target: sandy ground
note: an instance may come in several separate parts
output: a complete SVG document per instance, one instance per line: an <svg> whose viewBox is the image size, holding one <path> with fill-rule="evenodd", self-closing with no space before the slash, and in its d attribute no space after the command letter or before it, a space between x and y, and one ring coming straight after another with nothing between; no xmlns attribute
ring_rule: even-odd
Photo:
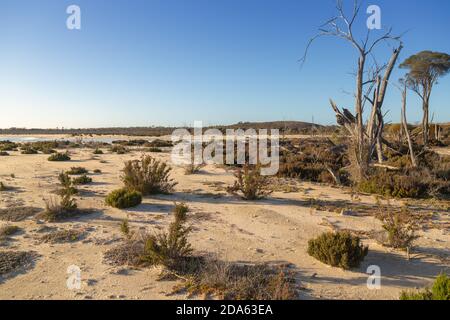
<svg viewBox="0 0 450 320"><path fill-rule="evenodd" d="M120 221L128 216L132 228L164 228L171 220L170 212L175 201L186 201L192 210L191 222L194 228L190 239L196 251L214 253L224 260L250 262L284 262L293 264L300 290L300 299L397 299L401 290L429 285L435 276L449 267L450 235L448 228L432 229L423 231L410 260L406 259L405 253L385 248L372 239L363 239L370 248L368 255L358 270L346 271L325 265L306 254L308 240L330 229L330 224L343 228L362 231L381 230L380 222L371 216L359 217L342 215L338 213L319 211L307 204L312 198L328 202L351 201L352 197L348 190L315 184L298 182L299 191L289 193L275 192L265 200L249 202L225 193L223 187L235 181L232 172L216 166L206 166L199 175L184 175L183 168L175 167L171 175L179 182L173 195L146 197L141 205L131 210L119 210L104 206L104 198L108 192L121 186L120 171L125 160L139 158L140 151L123 155L111 154L105 150L105 154L93 157L91 149L71 150L72 162L47 162L47 155L24 155L14 152L9 156L0 158L0 180L18 189L0 193L0 208L21 205L44 207L44 200L52 197L51 191L56 188L58 172L74 166L83 166L90 170L101 169L103 174L92 174L94 183L82 187L81 196L77 197L80 208L94 208L95 213L62 223L45 223L31 219L15 223L25 231L13 238L6 250L32 250L39 254L32 268L0 280L0 299L185 299L184 295L166 296L177 282L156 280L160 270L155 268L138 270L110 266L103 261L104 252L118 243L121 236L119 228ZM68 244L40 244L36 241L37 231L42 225L83 229L88 235L81 241ZM67 285L67 267L75 265L81 269L82 285L81 290L68 290ZM366 270L371 264L381 267L381 290L369 290L366 284L368 277ZM375 204L375 196L360 196L359 203ZM153 154L170 162L170 153ZM438 219L448 219L448 214L443 213ZM7 224L0 220L0 226Z"/></svg>

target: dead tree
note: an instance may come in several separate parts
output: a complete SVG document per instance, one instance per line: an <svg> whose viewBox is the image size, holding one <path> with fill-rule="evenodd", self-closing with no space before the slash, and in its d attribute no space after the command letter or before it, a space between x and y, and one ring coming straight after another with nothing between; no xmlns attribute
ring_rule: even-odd
<svg viewBox="0 0 450 320"><path fill-rule="evenodd" d="M408 127L407 119L406 115L407 95L407 87L406 83L404 83L404 87L402 93L402 124L406 137L409 149L410 156L411 160L411 163L413 167L417 167L417 163L416 158L414 152L413 146Z"/></svg>
<svg viewBox="0 0 450 320"><path fill-rule="evenodd" d="M331 36L343 39L352 45L358 53L356 80L354 115L347 109L340 110L335 102L331 100L331 105L337 117L337 122L347 130L352 140L353 157L357 175L354 179L358 180L367 176L367 170L370 164L375 148L380 162L382 161L382 142L385 141L382 136L384 124L382 111L382 107L387 90L390 76L403 47L399 36L392 36L392 28L378 38L371 40L371 30L368 29L365 39L357 41L354 36L353 27L360 11L361 5L359 1L355 0L352 14L349 18L344 11L342 0L337 0L337 15L324 24L317 35L310 39L301 61L305 61L310 46L318 37ZM398 46L393 52L389 62L379 68L372 54L375 48L383 42L397 42ZM371 103L372 109L366 126L363 119L364 106L367 101ZM374 61L371 73L368 61L371 57ZM372 98L368 97L372 94Z"/></svg>

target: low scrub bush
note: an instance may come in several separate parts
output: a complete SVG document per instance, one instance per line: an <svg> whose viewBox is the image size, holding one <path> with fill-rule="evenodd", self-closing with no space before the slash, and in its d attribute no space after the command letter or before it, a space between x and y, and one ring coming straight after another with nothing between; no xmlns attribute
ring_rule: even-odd
<svg viewBox="0 0 450 320"><path fill-rule="evenodd" d="M163 152L164 151L160 148L156 147L150 147L148 150L148 152L159 153Z"/></svg>
<svg viewBox="0 0 450 320"><path fill-rule="evenodd" d="M384 170L376 170L370 174L369 178L360 182L358 186L359 191L367 193L377 194L385 196L401 198L415 198L422 197L427 195L427 186L424 180L418 176L399 173L400 172L391 172Z"/></svg>
<svg viewBox="0 0 450 320"><path fill-rule="evenodd" d="M77 177L72 180L72 183L75 185L85 185L91 183L92 183L93 180L85 174L84 174L81 176Z"/></svg>
<svg viewBox="0 0 450 320"><path fill-rule="evenodd" d="M142 194L139 192L125 188L112 191L106 198L106 204L112 207L122 209L134 207L142 203Z"/></svg>
<svg viewBox="0 0 450 320"><path fill-rule="evenodd" d="M154 140L146 143L145 146L150 147L162 148L163 147L172 147L173 145L173 143L172 142L167 140L156 139Z"/></svg>
<svg viewBox="0 0 450 320"><path fill-rule="evenodd" d="M163 232L156 234L147 236L144 243L144 252L142 256L143 261L151 265L162 265L171 270L182 270L185 262L186 262L185 258L191 255L192 249L187 237L191 230L190 228L185 226L189 209L185 204L177 204L174 209L174 221L170 224L167 232Z"/></svg>
<svg viewBox="0 0 450 320"><path fill-rule="evenodd" d="M351 235L349 232L336 232L338 233L329 232L321 234L318 238L309 240L308 245L308 254L313 257L324 263L335 267L339 267L345 269L350 269L358 267L368 253L368 248L362 245L359 238Z"/></svg>
<svg viewBox="0 0 450 320"><path fill-rule="evenodd" d="M446 276L448 275L444 273L438 276L433 284L431 290L427 288L423 290L414 292L403 291L400 296L400 300L441 300L450 301L450 277Z"/></svg>
<svg viewBox="0 0 450 320"><path fill-rule="evenodd" d="M69 152L64 152L66 153L53 153L48 159L48 161L70 161L71 159L68 153Z"/></svg>
<svg viewBox="0 0 450 320"><path fill-rule="evenodd" d="M228 188L228 192L241 195L244 199L249 200L254 200L258 199L263 198L273 192L269 189L270 182L266 176L261 175L261 169L259 165L255 166L246 165L241 169L240 167L235 175L237 180L235 181L234 185Z"/></svg>
<svg viewBox="0 0 450 320"><path fill-rule="evenodd" d="M21 154L28 155L34 154L38 154L38 151L30 147L23 147L21 150Z"/></svg>
<svg viewBox="0 0 450 320"><path fill-rule="evenodd" d="M189 280L176 287L174 293L186 291L192 296L213 296L223 300L292 300L298 297L294 279L284 270L280 268L278 269L264 264L248 265L226 262L211 258L207 258L199 263L198 270L194 274L189 276Z"/></svg>
<svg viewBox="0 0 450 320"><path fill-rule="evenodd" d="M12 225L5 225L7 226L0 227L0 240L2 240L6 238L15 234L20 231L20 228L18 226Z"/></svg>
<svg viewBox="0 0 450 320"><path fill-rule="evenodd" d="M86 168L82 167L70 167L72 168L68 171L66 171L67 174L72 175L80 175L87 174L88 172L88 170Z"/></svg>
<svg viewBox="0 0 450 320"><path fill-rule="evenodd" d="M47 200L45 202L45 210L38 217L43 219L49 222L55 222L63 220L69 218L78 214L79 213L76 202L70 195L62 195L59 202L53 199Z"/></svg>
<svg viewBox="0 0 450 320"><path fill-rule="evenodd" d="M388 209L390 208L383 208L378 215L378 217L383 223L382 227L387 233L387 239L384 245L399 249L408 249L412 247L413 243L418 237L415 232L419 229L420 223L419 219L406 208L402 208L401 212L395 213Z"/></svg>
<svg viewBox="0 0 450 320"><path fill-rule="evenodd" d="M52 243L50 244L62 243L75 242L81 240L84 234L84 232L77 230L59 230L57 231L53 231L44 235L39 238L39 241L43 243Z"/></svg>
<svg viewBox="0 0 450 320"><path fill-rule="evenodd" d="M32 252L11 251L0 251L0 276L31 266L32 262L36 258L36 254Z"/></svg>
<svg viewBox="0 0 450 320"><path fill-rule="evenodd" d="M175 271L185 270L190 260L192 249L188 241L187 237L191 229L185 226L187 218L188 207L183 204L177 204L173 212L174 214L174 220L169 226L168 231L157 233L131 233L127 222L125 229L128 234L124 243L106 252L105 259L110 263L116 265L128 265L139 266L160 265L164 266L170 270L177 270ZM123 222L121 228L125 228Z"/></svg>
<svg viewBox="0 0 450 320"><path fill-rule="evenodd" d="M121 154L125 154L129 152L129 150L125 147L121 145L115 145L111 147L110 151L114 153L116 153L120 155Z"/></svg>
<svg viewBox="0 0 450 320"><path fill-rule="evenodd" d="M94 155L100 155L104 154L102 150L98 148L96 148L93 152Z"/></svg>
<svg viewBox="0 0 450 320"><path fill-rule="evenodd" d="M17 149L19 146L17 143L13 143L13 142L6 140L8 141L0 141L0 151L17 151Z"/></svg>
<svg viewBox="0 0 450 320"><path fill-rule="evenodd" d="M37 213L41 211L41 209L32 207L17 207L13 206L13 207L6 208L4 209L0 209L0 220L2 221L17 222L22 221L37 214Z"/></svg>
<svg viewBox="0 0 450 320"><path fill-rule="evenodd" d="M133 160L125 162L125 166L123 170L122 180L126 188L138 191L143 195L160 194L166 194L172 192L174 187L177 183L173 181L170 177L171 168L167 164L147 155L142 157L140 160Z"/></svg>
<svg viewBox="0 0 450 320"><path fill-rule="evenodd" d="M9 153L5 151L0 151L0 156L9 156Z"/></svg>

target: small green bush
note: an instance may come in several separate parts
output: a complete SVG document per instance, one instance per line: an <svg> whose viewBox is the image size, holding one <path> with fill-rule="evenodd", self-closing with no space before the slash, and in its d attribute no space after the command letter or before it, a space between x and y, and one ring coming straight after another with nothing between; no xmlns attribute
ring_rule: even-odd
<svg viewBox="0 0 450 320"><path fill-rule="evenodd" d="M152 265L162 265L171 270L181 270L184 266L184 262L186 262L186 258L190 256L193 250L187 238L188 234L191 232L191 228L185 226L187 219L187 213L190 209L184 204L177 204L174 209L174 221L170 224L167 232L151 235L147 235L144 244L144 252L141 258L143 262Z"/></svg>
<svg viewBox="0 0 450 320"><path fill-rule="evenodd" d="M95 169L93 172L96 174L100 174L103 172L99 169Z"/></svg>
<svg viewBox="0 0 450 320"><path fill-rule="evenodd" d="M72 175L80 175L87 174L88 172L88 170L86 168L82 167L73 167L68 171L66 172L67 174Z"/></svg>
<svg viewBox="0 0 450 320"><path fill-rule="evenodd" d="M148 152L159 153L163 152L161 151L163 150L157 147L150 147L148 150Z"/></svg>
<svg viewBox="0 0 450 320"><path fill-rule="evenodd" d="M73 179L72 181L74 185L85 185L93 182L92 178L91 178L84 174L84 175L78 177Z"/></svg>
<svg viewBox="0 0 450 320"><path fill-rule="evenodd" d="M368 247L364 247L360 242L360 238L352 236L349 232L339 232L335 233L331 232L321 234L318 238L309 240L308 245L308 254L313 257L326 264L336 267L340 267L344 269L349 269L359 267L360 264L364 259L368 252Z"/></svg>
<svg viewBox="0 0 450 320"><path fill-rule="evenodd" d="M138 205L142 202L142 195L140 192L134 191L124 188L112 191L106 198L106 204L112 207L121 209L134 207Z"/></svg>
<svg viewBox="0 0 450 320"><path fill-rule="evenodd" d="M5 151L0 151L0 156L9 156L9 153Z"/></svg>
<svg viewBox="0 0 450 320"><path fill-rule="evenodd" d="M100 155L104 154L102 150L98 148L96 148L93 152L94 155Z"/></svg>
<svg viewBox="0 0 450 320"><path fill-rule="evenodd" d="M446 276L448 275L444 273L438 276L435 281L431 289L431 290L427 288L421 291L414 292L410 292L404 291L401 293L400 300L443 300L450 301L450 277Z"/></svg>
<svg viewBox="0 0 450 320"><path fill-rule="evenodd" d="M48 159L48 161L70 161L71 159L68 153L68 152L64 153L55 153L51 155Z"/></svg>

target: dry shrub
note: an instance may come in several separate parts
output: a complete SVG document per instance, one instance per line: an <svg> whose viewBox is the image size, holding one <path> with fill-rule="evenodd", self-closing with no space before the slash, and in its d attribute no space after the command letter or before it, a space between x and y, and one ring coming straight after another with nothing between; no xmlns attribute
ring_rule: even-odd
<svg viewBox="0 0 450 320"><path fill-rule="evenodd" d="M368 253L368 247L361 244L359 237L353 236L348 232L329 232L321 234L318 238L309 240L308 245L308 254L313 257L326 264L336 267L340 267L344 269L350 269L358 267Z"/></svg>
<svg viewBox="0 0 450 320"><path fill-rule="evenodd" d="M110 264L117 265L147 266L152 265L161 265L171 270L180 270L185 269L188 261L192 252L192 248L187 239L187 237L191 229L185 226L187 217L188 207L184 204L176 204L174 211L174 220L169 226L167 232L154 233L132 232L128 230L128 235L123 244L109 250L105 254L105 258Z"/></svg>
<svg viewBox="0 0 450 320"><path fill-rule="evenodd" d="M115 145L111 147L110 151L114 153L116 153L120 155L121 154L125 154L129 152L129 151L130 150L125 147L121 145Z"/></svg>
<svg viewBox="0 0 450 320"><path fill-rule="evenodd" d="M445 273L441 273L436 279L432 286L431 290L427 288L423 290L414 292L410 292L404 291L401 293L400 300L439 300L450 301L450 278Z"/></svg>
<svg viewBox="0 0 450 320"><path fill-rule="evenodd" d="M223 300L292 300L298 297L295 287L295 280L283 269L277 269L264 264L248 265L226 262L211 258L207 258L200 263L196 272L188 277L186 281L175 287L174 293L186 292L191 296L214 296Z"/></svg>
<svg viewBox="0 0 450 320"><path fill-rule="evenodd" d="M244 165L244 167L238 169L235 175L237 180L235 181L234 185L228 188L228 192L235 194L240 194L244 199L249 200L254 200L263 198L268 195L272 193L272 191L269 186L270 186L270 182L268 177L261 175L261 168L259 165L253 166L248 165Z"/></svg>
<svg viewBox="0 0 450 320"><path fill-rule="evenodd" d="M280 166L278 176L282 177L295 178L316 182L335 184L335 180L330 172L331 171L338 177L341 184L348 184L348 173L343 169L349 165L349 161L347 153L347 147L344 145L334 145L331 141L327 140L308 141L308 140L281 141Z"/></svg>
<svg viewBox="0 0 450 320"><path fill-rule="evenodd" d="M84 235L84 232L77 230L60 230L58 231L53 231L40 237L38 241L45 243L49 243L53 244L60 243L75 242L81 240Z"/></svg>
<svg viewBox="0 0 450 320"><path fill-rule="evenodd" d="M68 152L64 152L66 153L53 153L48 159L48 161L70 161L71 159Z"/></svg>
<svg viewBox="0 0 450 320"><path fill-rule="evenodd" d="M184 171L185 175L188 175L195 174L199 173L201 169L202 169L204 165L200 164L196 164L192 163L185 166L184 167Z"/></svg>
<svg viewBox="0 0 450 320"><path fill-rule="evenodd" d="M37 255L32 252L8 251L0 251L0 276L6 275L6 274L17 271L21 269L26 268L30 266Z"/></svg>
<svg viewBox="0 0 450 320"><path fill-rule="evenodd" d="M407 208L402 208L401 212L395 213L388 208L381 208L377 217L383 222L382 228L387 232L387 239L384 245L399 249L407 249L412 247L413 243L418 237L415 232L420 228L421 222L419 218L411 213Z"/></svg>
<svg viewBox="0 0 450 320"><path fill-rule="evenodd" d="M0 227L0 240L3 240L10 236L11 236L15 234L20 231L20 228L18 226L12 225L5 225L7 226Z"/></svg>
<svg viewBox="0 0 450 320"><path fill-rule="evenodd" d="M9 207L11 208L0 209L0 220L5 221L13 222L17 222L25 220L25 219L33 216L39 212L41 211L41 209L32 207Z"/></svg>
<svg viewBox="0 0 450 320"><path fill-rule="evenodd" d="M133 160L125 162L125 166L123 170L122 181L127 189L139 191L143 195L160 194L164 194L172 192L174 187L177 183L170 178L170 171L172 170L167 164L147 155L142 157L140 160Z"/></svg>
<svg viewBox="0 0 450 320"><path fill-rule="evenodd" d="M0 192L9 191L11 190L11 187L7 186L7 185L0 181Z"/></svg>

